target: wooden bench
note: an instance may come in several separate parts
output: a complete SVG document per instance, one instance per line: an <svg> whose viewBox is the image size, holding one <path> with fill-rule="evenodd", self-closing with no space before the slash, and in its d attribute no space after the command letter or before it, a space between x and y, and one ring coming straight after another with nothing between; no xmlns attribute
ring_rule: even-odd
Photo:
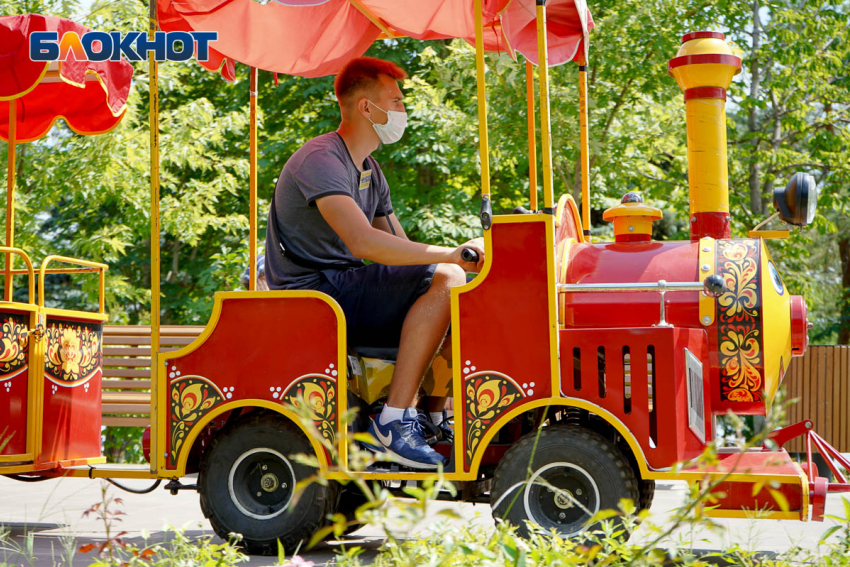
<svg viewBox="0 0 850 567"><path fill-rule="evenodd" d="M128 326L106 325L103 332L103 377L102 410L104 426L127 426L144 427L150 424L151 352L151 333L150 326ZM161 351L171 351L191 343L203 330L204 326L162 326L160 332Z"/></svg>

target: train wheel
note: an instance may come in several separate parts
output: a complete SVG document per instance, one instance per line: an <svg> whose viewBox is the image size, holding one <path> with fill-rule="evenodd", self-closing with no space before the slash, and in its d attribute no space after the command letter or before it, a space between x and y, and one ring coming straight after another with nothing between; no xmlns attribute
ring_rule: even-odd
<svg viewBox="0 0 850 567"><path fill-rule="evenodd" d="M346 485L338 485L339 499L336 508L336 512L344 515L347 522L357 522L356 512L359 507L367 503L368 499L354 482L350 482ZM344 531L342 535L354 533L364 526L360 523L355 523L350 526Z"/></svg>
<svg viewBox="0 0 850 567"><path fill-rule="evenodd" d="M654 498L656 487L656 481L651 479L649 480L639 480L639 510L649 510Z"/></svg>
<svg viewBox="0 0 850 567"><path fill-rule="evenodd" d="M202 510L217 534L226 541L231 533L242 534L241 545L251 554L276 555L278 539L289 554L299 545L305 545L316 530L323 525L337 498L335 482L325 486L315 483L308 485L300 495L295 493L296 483L314 474L316 470L296 462L290 456L301 453L311 454L313 450L306 436L294 425L269 413L249 416L215 438L201 465L198 485Z"/></svg>
<svg viewBox="0 0 850 567"><path fill-rule="evenodd" d="M600 510L617 509L620 498L631 498L636 504L639 500L638 482L628 461L618 448L597 433L571 425L543 427L535 450L535 432L529 433L504 454L495 471L491 501L494 517L501 518L519 527L520 535L529 536L529 529L526 520L538 525L547 531L554 529L563 537L572 536L586 529L594 529L599 526L585 526L591 516ZM531 477L527 476L531 462Z"/></svg>

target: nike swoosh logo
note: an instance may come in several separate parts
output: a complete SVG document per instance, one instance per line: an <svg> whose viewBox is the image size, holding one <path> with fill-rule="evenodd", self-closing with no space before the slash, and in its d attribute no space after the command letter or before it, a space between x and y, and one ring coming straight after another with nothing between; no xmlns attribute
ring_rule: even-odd
<svg viewBox="0 0 850 567"><path fill-rule="evenodd" d="M392 442L392 432L390 431L388 435L384 435L376 425L375 432L379 441L386 447L390 446Z"/></svg>

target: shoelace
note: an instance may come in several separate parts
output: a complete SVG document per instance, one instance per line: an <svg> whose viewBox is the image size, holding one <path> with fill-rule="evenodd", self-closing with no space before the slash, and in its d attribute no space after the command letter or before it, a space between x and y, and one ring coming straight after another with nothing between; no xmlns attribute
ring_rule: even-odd
<svg viewBox="0 0 850 567"><path fill-rule="evenodd" d="M402 420L400 430L402 438L410 445L416 448L426 446L428 446L425 440L425 433L419 420L415 419L416 420Z"/></svg>

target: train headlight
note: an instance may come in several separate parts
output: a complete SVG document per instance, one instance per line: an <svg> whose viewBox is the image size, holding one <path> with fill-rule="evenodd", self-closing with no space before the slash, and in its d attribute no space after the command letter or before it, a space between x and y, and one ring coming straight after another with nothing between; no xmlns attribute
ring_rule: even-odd
<svg viewBox="0 0 850 567"><path fill-rule="evenodd" d="M780 217L784 222L798 226L805 226L813 222L816 212L818 192L813 175L800 172L794 174L788 183L784 188L779 187L774 190L774 206L779 212Z"/></svg>

